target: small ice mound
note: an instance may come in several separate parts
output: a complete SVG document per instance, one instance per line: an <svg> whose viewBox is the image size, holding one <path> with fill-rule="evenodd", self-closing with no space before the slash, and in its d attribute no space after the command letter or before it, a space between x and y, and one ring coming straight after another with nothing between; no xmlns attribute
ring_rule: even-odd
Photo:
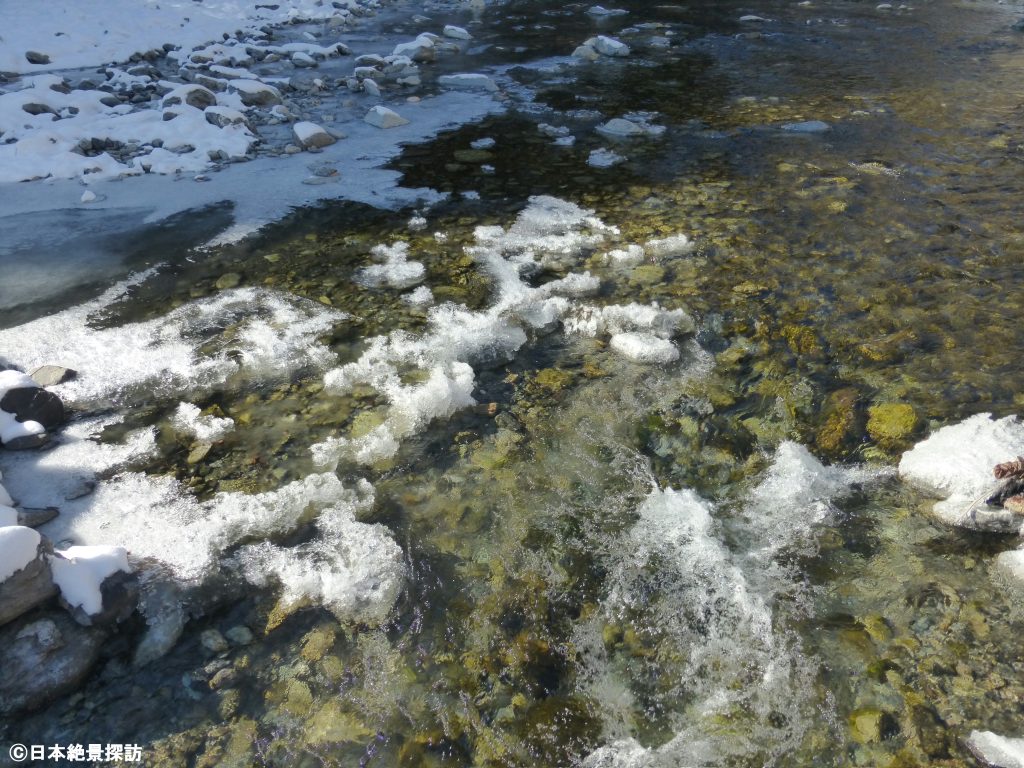
<svg viewBox="0 0 1024 768"><path fill-rule="evenodd" d="M203 416L200 409L193 404L181 402L171 419L173 427L180 432L191 436L202 442L213 442L221 439L235 428L234 419L211 416Z"/></svg>
<svg viewBox="0 0 1024 768"><path fill-rule="evenodd" d="M434 303L434 297L430 288L426 286L419 286L412 291L402 296L402 301L413 307L425 307Z"/></svg>
<svg viewBox="0 0 1024 768"><path fill-rule="evenodd" d="M620 355L634 362L646 364L665 364L676 361L680 355L678 348L672 342L647 333L624 332L613 335L609 342L611 349Z"/></svg>
<svg viewBox="0 0 1024 768"><path fill-rule="evenodd" d="M605 257L605 261L610 264L617 266L633 266L642 262L646 256L646 252L643 246L631 244L624 249L615 249L607 253Z"/></svg>
<svg viewBox="0 0 1024 768"><path fill-rule="evenodd" d="M814 525L829 519L835 512L833 500L848 494L854 485L880 478L884 473L864 467L825 466L803 446L786 440L777 448L772 464L763 480L750 493L743 513L750 527L750 537L755 545L762 544L761 553L771 555L806 535Z"/></svg>
<svg viewBox="0 0 1024 768"><path fill-rule="evenodd" d="M590 166L598 168L607 168L619 164L627 159L619 154L605 148L594 149L589 155L587 162Z"/></svg>
<svg viewBox="0 0 1024 768"><path fill-rule="evenodd" d="M368 287L386 286L401 289L412 287L423 280L427 274L423 263L408 260L409 243L398 242L391 245L377 245L371 251L372 256L383 263L361 269L356 274L355 279L358 284Z"/></svg>
<svg viewBox="0 0 1024 768"><path fill-rule="evenodd" d="M85 407L177 396L188 393L192 396L224 383L230 376L277 378L305 367L324 368L336 359L333 353L317 340L348 315L313 301L264 289L248 287L223 291L212 298L193 301L152 320L112 327L92 328L89 321L151 274L147 272L113 287L95 300L14 328L0 330L0 348L8 350L11 362L29 370L56 360L80 373L75 379L52 388L67 403Z"/></svg>
<svg viewBox="0 0 1024 768"><path fill-rule="evenodd" d="M902 455L899 465L899 476L906 482L927 493L943 499L933 506L933 511L942 521L955 526L993 528L1003 530L1015 530L1020 527L1020 519L1005 510L989 510L983 503L973 516L967 513L970 505L995 487L993 472L995 465L1024 454L1024 425L1014 415L993 421L991 414L981 413L970 417L958 424L943 427Z"/></svg>
<svg viewBox="0 0 1024 768"><path fill-rule="evenodd" d="M25 567L36 558L41 537L37 531L23 526L13 525L0 528L0 584L6 580L15 573Z"/></svg>
<svg viewBox="0 0 1024 768"><path fill-rule="evenodd" d="M383 526L359 523L355 514L368 510L373 505L373 488L364 480L341 502L322 511L317 521L318 538L290 549L266 542L242 547L236 556L247 579L259 587L275 581L282 586L281 600L285 607L297 607L311 602L327 608L341 621L356 621L376 625L384 621L394 604L403 585L405 573L401 549Z"/></svg>
<svg viewBox="0 0 1024 768"><path fill-rule="evenodd" d="M54 581L68 605L81 608L89 616L100 613L104 607L101 586L106 579L118 572L130 573L132 569L128 563L127 552L123 547L109 546L74 546L64 550L57 550L57 556L48 557Z"/></svg>
<svg viewBox="0 0 1024 768"><path fill-rule="evenodd" d="M650 749L644 747L633 738L629 738L615 741L599 748L587 756L582 763L583 768L654 768L657 755Z"/></svg>
<svg viewBox="0 0 1024 768"><path fill-rule="evenodd" d="M995 768L1024 768L1024 739L1004 737L989 731L981 731L973 730L966 741L966 746L975 757L986 765Z"/></svg>
<svg viewBox="0 0 1024 768"><path fill-rule="evenodd" d="M655 258L668 258L690 254L695 249L695 244L684 234L680 233L663 239L656 239L648 241L644 247L646 253Z"/></svg>

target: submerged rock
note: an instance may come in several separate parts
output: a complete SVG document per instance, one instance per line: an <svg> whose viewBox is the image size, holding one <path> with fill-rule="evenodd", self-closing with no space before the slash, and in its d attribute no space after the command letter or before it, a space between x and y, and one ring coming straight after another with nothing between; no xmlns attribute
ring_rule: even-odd
<svg viewBox="0 0 1024 768"><path fill-rule="evenodd" d="M90 672L98 658L105 635L102 631L80 626L64 613L56 611L29 622L16 622L0 630L0 646L3 650L3 673L0 677L0 713L10 715L37 708L76 688Z"/></svg>
<svg viewBox="0 0 1024 768"><path fill-rule="evenodd" d="M910 404L902 403L883 403L870 406L868 410L867 432L871 437L884 447L892 447L905 440L913 434L919 422L916 412Z"/></svg>

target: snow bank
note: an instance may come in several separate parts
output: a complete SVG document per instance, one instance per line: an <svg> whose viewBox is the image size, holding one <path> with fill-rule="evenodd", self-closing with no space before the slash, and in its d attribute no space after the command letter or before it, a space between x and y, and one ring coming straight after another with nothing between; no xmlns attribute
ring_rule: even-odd
<svg viewBox="0 0 1024 768"><path fill-rule="evenodd" d="M1024 454L1024 427L1014 415L993 421L991 414L983 413L970 417L958 424L943 427L902 455L899 465L899 475L906 482L929 494L942 498L933 507L935 514L946 523L970 527L1019 527L1021 521L1005 510L988 510L983 503L972 519L966 512L973 502L994 490L996 482L993 475L993 466Z"/></svg>
<svg viewBox="0 0 1024 768"><path fill-rule="evenodd" d="M325 19L336 15L346 19L361 3L323 3L318 0L283 0L273 3L240 3L235 0L206 0L202 3L180 0L140 3L136 0L105 0L98 2L83 0L54 0L46 3L14 3L4 8L6 32L0 40L0 71L19 73L34 72L58 67L64 69L91 67L110 61L126 61L133 53L162 48L165 43L177 45L187 51L213 40L221 40L223 33L260 36L260 27L269 24L282 24L297 19ZM48 64L31 64L26 57L26 51L36 51L49 57Z"/></svg>
<svg viewBox="0 0 1024 768"><path fill-rule="evenodd" d="M103 608L101 586L106 579L119 571L128 573L132 572L127 557L127 552L123 547L105 546L74 546L64 550L58 550L56 556L50 556L49 560L54 580L66 602L73 607L81 607L85 613L91 616L100 613Z"/></svg>

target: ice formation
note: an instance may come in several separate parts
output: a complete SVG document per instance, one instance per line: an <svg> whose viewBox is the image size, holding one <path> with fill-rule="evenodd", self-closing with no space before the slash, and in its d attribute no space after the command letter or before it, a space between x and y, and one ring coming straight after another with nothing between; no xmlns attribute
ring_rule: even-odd
<svg viewBox="0 0 1024 768"><path fill-rule="evenodd" d="M993 468L997 464L1024 454L1024 425L1013 415L995 421L988 412L972 416L957 424L943 427L902 455L899 465L899 475L903 480L925 492L942 499L934 504L933 510L940 519L950 524L968 527L994 527L1017 530L1021 521L1006 510L987 510L981 497L994 490ZM970 515L967 510L980 497L981 509Z"/></svg>
<svg viewBox="0 0 1024 768"><path fill-rule="evenodd" d="M979 731L975 730L970 733L966 743L971 752L987 765L997 768L1024 768L1024 739L1003 737L989 731Z"/></svg>
<svg viewBox="0 0 1024 768"><path fill-rule="evenodd" d="M52 388L66 402L81 407L122 401L143 393L149 398L196 394L239 373L246 376L275 377L304 366L325 367L333 362L334 354L316 340L347 315L303 298L259 288L239 288L186 304L159 318L121 326L92 328L87 321L150 275L143 273L128 281L117 284L94 300L74 308L10 329L0 330L0 348L6 349L11 362L28 370L55 360L80 372L77 379ZM110 363L110 350L120 350L115 365Z"/></svg>
<svg viewBox="0 0 1024 768"><path fill-rule="evenodd" d="M267 542L242 547L236 556L247 578L259 586L275 579L283 586L282 600L288 605L296 605L311 601L321 604L336 614L340 620L355 618L371 623L381 623L394 604L404 579L404 569L401 550L384 527L356 522L356 515L369 509L373 503L373 488L368 482L362 481L353 489L344 491L332 505L321 512L317 522L319 536L312 541L292 548L281 547Z"/></svg>
<svg viewBox="0 0 1024 768"><path fill-rule="evenodd" d="M693 323L683 310L664 310L655 305L591 306L579 302L580 297L595 293L600 280L586 272L573 272L533 287L523 277L574 267L615 230L594 217L594 212L552 197L535 196L508 229L483 225L475 230L476 244L466 250L494 282L493 305L480 312L449 303L429 308L425 333L418 337L402 331L370 339L360 359L326 373L325 389L342 394L361 384L372 386L389 404L383 421L368 433L350 437L333 437L313 447L314 459L322 466L335 466L342 458L368 464L392 457L404 439L423 430L433 420L447 418L460 409L474 404L475 366L508 360L534 335L562 328L569 335L612 337L612 347L626 358L645 363L669 363L680 356L671 339L675 334L693 331ZM407 245L402 243L377 251L392 264L406 259ZM419 381L406 384L402 374L412 369L419 371Z"/></svg>
<svg viewBox="0 0 1024 768"><path fill-rule="evenodd" d="M374 247L370 254L381 263L359 270L354 277L357 283L369 287L386 286L402 289L411 287L422 281L427 273L423 263L408 260L409 243L397 242L389 246L381 244Z"/></svg>

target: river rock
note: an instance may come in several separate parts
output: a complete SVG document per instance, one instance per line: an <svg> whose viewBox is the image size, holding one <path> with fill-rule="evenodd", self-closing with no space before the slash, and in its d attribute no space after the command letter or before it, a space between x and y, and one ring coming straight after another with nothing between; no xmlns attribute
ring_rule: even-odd
<svg viewBox="0 0 1024 768"><path fill-rule="evenodd" d="M52 365L45 365L36 369L30 373L30 377L41 387L46 387L58 385L77 378L77 371L60 366Z"/></svg>
<svg viewBox="0 0 1024 768"><path fill-rule="evenodd" d="M30 50L25 52L25 58L29 63L39 65L45 65L51 62L50 56L40 52Z"/></svg>
<svg viewBox="0 0 1024 768"><path fill-rule="evenodd" d="M8 390L0 401L0 409L14 414L20 422L35 421L48 430L54 429L64 422L65 414L63 403L58 396L40 387L21 387Z"/></svg>
<svg viewBox="0 0 1024 768"><path fill-rule="evenodd" d="M79 686L97 661L105 635L102 631L79 626L63 612L55 611L30 621L17 621L0 630L0 646L3 650L3 673L0 677L0 714L10 715L38 708Z"/></svg>
<svg viewBox="0 0 1024 768"><path fill-rule="evenodd" d="M625 57L629 55L630 51L629 47L620 41L604 35L600 35L586 41L584 45L592 47L601 55L611 57Z"/></svg>
<svg viewBox="0 0 1024 768"><path fill-rule="evenodd" d="M181 589L171 579L154 578L147 580L141 587L140 610L145 617L148 628L134 651L133 662L134 667L142 667L166 655L174 646L180 638L187 620Z"/></svg>
<svg viewBox="0 0 1024 768"><path fill-rule="evenodd" d="M59 510L55 507L47 507L45 508L23 508L18 510L17 515L18 525L33 528L37 528L56 518L59 514Z"/></svg>
<svg viewBox="0 0 1024 768"><path fill-rule="evenodd" d="M4 625L54 597L57 593L47 557L52 551L52 545L36 531L22 526L10 526L0 529L0 552L4 557L5 563L0 563L0 574L19 564L29 557L28 561L0 582L0 626Z"/></svg>

